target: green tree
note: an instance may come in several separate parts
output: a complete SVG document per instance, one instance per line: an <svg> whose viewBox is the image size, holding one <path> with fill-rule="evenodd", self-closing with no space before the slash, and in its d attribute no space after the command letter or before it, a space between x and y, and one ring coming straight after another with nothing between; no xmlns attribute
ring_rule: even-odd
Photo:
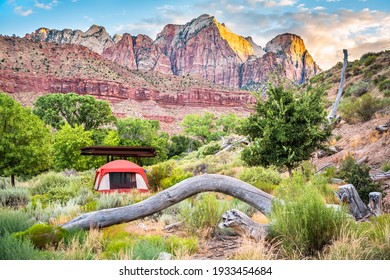
<svg viewBox="0 0 390 280"><path fill-rule="evenodd" d="M184 129L184 134L198 138L203 144L205 144L213 140L216 140L220 134L217 130L216 132L215 116L214 114L207 112L203 116L193 114L189 114L185 116L180 124Z"/></svg>
<svg viewBox="0 0 390 280"><path fill-rule="evenodd" d="M322 146L322 142L326 140L330 135L330 131L324 128L326 113L324 109L321 97L323 93L320 89L307 88L305 92L295 92L280 85L276 87L270 86L267 92L268 97L266 101L258 100L256 107L256 113L251 115L245 123L242 131L247 134L252 144L242 151L242 157L245 162L251 166L259 165L270 166L268 165L285 166L288 168L290 176L293 168L302 161L310 158L312 152Z"/></svg>
<svg viewBox="0 0 390 280"><path fill-rule="evenodd" d="M168 134L160 131L159 121L150 120L146 120L134 118L126 118L128 119L118 120L117 123L117 134L120 140L118 145L125 146L146 146L155 147L158 156L154 159L150 159L136 160L139 162L145 164L151 164L160 161L166 160L168 152L168 142L169 138ZM116 135L110 135L110 138L106 138L106 141L116 141Z"/></svg>
<svg viewBox="0 0 390 280"><path fill-rule="evenodd" d="M51 150L51 134L49 128L45 127L44 123L27 108L23 108L21 104L18 103L9 96L0 92L0 176L11 176L11 180L13 187L15 184L15 175L35 175L42 171L49 169L51 162L50 152Z"/></svg>
<svg viewBox="0 0 390 280"><path fill-rule="evenodd" d="M56 170L73 169L81 171L82 170L86 170L92 167L93 163L93 159L87 156L82 156L80 153L80 148L93 145L92 135L92 131L86 131L83 126L77 125L73 128L66 122L61 128L55 135L55 139L53 147L54 161L54 166Z"/></svg>
<svg viewBox="0 0 390 280"><path fill-rule="evenodd" d="M198 141L189 137L181 135L175 135L170 138L169 149L168 157L171 158L171 157L180 155L187 152L191 152L198 149L200 147L201 143Z"/></svg>
<svg viewBox="0 0 390 280"><path fill-rule="evenodd" d="M84 130L96 129L105 124L110 123L115 120L107 101L97 100L92 96L86 95L84 96L73 93L66 94L51 94L39 97L34 104L35 108L34 113L42 119L46 123L57 129L59 129L66 121L72 128L77 125L81 125L86 129Z"/></svg>
<svg viewBox="0 0 390 280"><path fill-rule="evenodd" d="M220 116L216 124L218 126L220 126L223 132L228 135L230 134L237 133L238 130L243 120L236 115L232 113L228 113L230 114Z"/></svg>

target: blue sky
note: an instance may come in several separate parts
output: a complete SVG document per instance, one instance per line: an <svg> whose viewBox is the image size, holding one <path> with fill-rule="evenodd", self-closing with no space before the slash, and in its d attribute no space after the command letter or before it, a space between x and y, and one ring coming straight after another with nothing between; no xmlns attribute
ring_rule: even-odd
<svg viewBox="0 0 390 280"><path fill-rule="evenodd" d="M156 0L133 1L115 0L108 1L88 0L0 0L0 34L23 36L41 27L56 29L79 29L85 31L93 24L105 26L110 35L128 33L135 35L140 33L148 35L154 39L157 34L167 23L183 24L200 15L206 13L215 16L219 22L224 22L229 29L238 34L245 36L252 36L255 42L263 46L276 35L286 32L298 34L304 39L307 48L314 58L322 68L327 69L342 59L342 48L348 48L350 55L350 59L358 58L367 51L377 51L390 48L390 0L227 0L172 0L168 1Z"/></svg>

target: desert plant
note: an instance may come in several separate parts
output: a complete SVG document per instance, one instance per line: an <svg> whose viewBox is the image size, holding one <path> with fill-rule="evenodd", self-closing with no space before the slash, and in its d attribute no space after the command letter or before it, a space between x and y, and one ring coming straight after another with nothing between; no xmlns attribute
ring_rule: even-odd
<svg viewBox="0 0 390 280"><path fill-rule="evenodd" d="M369 83L365 81L360 81L358 82L353 84L348 87L345 92L345 96L351 96L359 97L368 92Z"/></svg>
<svg viewBox="0 0 390 280"><path fill-rule="evenodd" d="M180 206L179 215L180 219L184 221L187 230L191 233L196 233L200 234L209 235L213 233L217 225L220 220L221 216L225 211L229 209L229 203L225 200L218 200L214 193L208 193L206 194L201 194L197 196L193 199L189 199L181 203Z"/></svg>
<svg viewBox="0 0 390 280"><path fill-rule="evenodd" d="M239 179L243 181L253 185L257 187L260 187L262 183L268 183L274 185L278 185L281 181L282 179L279 173L276 168L277 167L271 166L267 168L266 168L259 166L255 166L257 167L251 167L243 169L238 175Z"/></svg>
<svg viewBox="0 0 390 280"><path fill-rule="evenodd" d="M26 230L28 228L34 223L34 221L31 217L31 216L24 212L20 211L14 211L7 209L0 209L0 236L2 236L6 234L7 233L12 233Z"/></svg>
<svg viewBox="0 0 390 280"><path fill-rule="evenodd" d="M341 116L347 123L364 122L370 120L374 114L378 111L383 108L384 104L383 100L381 100L368 93L367 93L359 98L346 98L341 101L339 109Z"/></svg>
<svg viewBox="0 0 390 280"><path fill-rule="evenodd" d="M166 178L170 176L171 176L173 170L176 166L176 162L174 160L171 160L164 162L153 165L149 167L146 174L147 176L151 192L152 191L158 191L161 186L161 181Z"/></svg>
<svg viewBox="0 0 390 280"><path fill-rule="evenodd" d="M382 81L378 84L380 85L378 86L380 91L390 90L390 79L387 79Z"/></svg>
<svg viewBox="0 0 390 280"><path fill-rule="evenodd" d="M304 183L306 179L301 175L294 175L293 179L288 187L284 189L284 191L280 193L285 202L275 201L272 208L271 217L270 238L277 242L281 253L285 257L289 259L296 258L303 258L315 254L337 237L341 227L346 219L345 212L326 207L323 199L314 183Z"/></svg>
<svg viewBox="0 0 390 280"><path fill-rule="evenodd" d="M368 203L369 193L372 192L381 192L380 185L372 180L369 174L370 167L365 164L357 164L352 156L348 156L345 160L343 160L341 164L338 172L338 176L354 186L356 189L363 202Z"/></svg>
<svg viewBox="0 0 390 280"><path fill-rule="evenodd" d="M4 189L0 189L0 206L5 207L18 208L26 205L29 201L29 196L28 191L26 188L18 187L20 188L9 187Z"/></svg>
<svg viewBox="0 0 390 280"><path fill-rule="evenodd" d="M339 238L324 250L323 258L327 259L342 260L390 260L390 215L382 215L378 217L373 217L368 221L360 223L353 223L355 222L348 223L343 227Z"/></svg>
<svg viewBox="0 0 390 280"><path fill-rule="evenodd" d="M34 246L30 240L26 239L27 240L22 240L8 233L0 237L0 260L34 260L43 258L43 254L38 250Z"/></svg>
<svg viewBox="0 0 390 280"><path fill-rule="evenodd" d="M191 172L187 172L182 169L181 167L178 167L174 169L169 177L162 179L160 182L162 189L166 189L184 180L193 176Z"/></svg>
<svg viewBox="0 0 390 280"><path fill-rule="evenodd" d="M87 232L83 231L69 232L55 250L57 258L63 260L92 260L100 258L100 253L102 249L103 245L103 236L102 232L97 229L91 229Z"/></svg>

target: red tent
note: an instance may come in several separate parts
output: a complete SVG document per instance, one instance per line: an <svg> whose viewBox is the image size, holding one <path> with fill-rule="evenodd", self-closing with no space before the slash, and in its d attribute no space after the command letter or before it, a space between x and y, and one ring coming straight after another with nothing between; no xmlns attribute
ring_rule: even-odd
<svg viewBox="0 0 390 280"><path fill-rule="evenodd" d="M95 179L94 186L95 190L102 192L112 192L110 191L129 192L135 190L143 192L147 192L149 187L145 172L146 172L143 168L129 161L125 160L115 160L104 165L97 169Z"/></svg>

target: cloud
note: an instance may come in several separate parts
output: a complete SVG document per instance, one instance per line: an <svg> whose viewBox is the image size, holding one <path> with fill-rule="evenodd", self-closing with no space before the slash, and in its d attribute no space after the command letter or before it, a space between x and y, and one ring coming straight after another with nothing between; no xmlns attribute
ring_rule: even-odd
<svg viewBox="0 0 390 280"><path fill-rule="evenodd" d="M265 7L271 8L272 7L292 6L298 2L295 0L247 0L247 3L252 4L250 5L260 4Z"/></svg>
<svg viewBox="0 0 390 280"><path fill-rule="evenodd" d="M327 8L320 6L318 6L312 9L315 11L321 11L326 9Z"/></svg>
<svg viewBox="0 0 390 280"><path fill-rule="evenodd" d="M54 0L48 3L47 4L36 1L35 2L34 6L41 9L50 10L55 6L59 3L58 2L57 0Z"/></svg>
<svg viewBox="0 0 390 280"><path fill-rule="evenodd" d="M14 13L18 15L24 16L28 16L33 13L32 9L30 9L24 10L22 6L17 6L15 7L14 8Z"/></svg>
<svg viewBox="0 0 390 280"><path fill-rule="evenodd" d="M94 19L86 15L83 17L83 18L89 21L93 22L94 20Z"/></svg>
<svg viewBox="0 0 390 280"><path fill-rule="evenodd" d="M326 2L340 2L340 0L326 0Z"/></svg>

